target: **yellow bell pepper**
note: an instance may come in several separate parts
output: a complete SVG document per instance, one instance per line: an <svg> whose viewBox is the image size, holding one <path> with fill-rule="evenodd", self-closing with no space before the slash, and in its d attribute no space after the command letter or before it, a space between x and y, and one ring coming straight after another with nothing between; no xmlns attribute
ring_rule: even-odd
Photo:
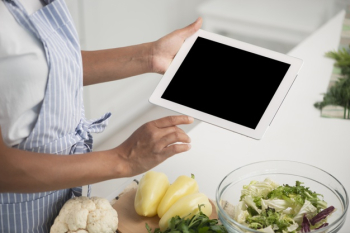
<svg viewBox="0 0 350 233"><path fill-rule="evenodd" d="M172 183L163 197L158 207L157 211L159 218L163 218L162 217L166 212L176 201L185 196L193 193L197 193L198 191L198 185L193 175L190 177L183 175L184 176L180 176L174 181L176 182Z"/></svg>
<svg viewBox="0 0 350 233"><path fill-rule="evenodd" d="M159 223L159 227L161 231L165 231L168 227L169 225L169 221L170 221L172 217L178 216L181 218L185 217L187 218L191 218L191 217L199 212L198 206L204 204L204 205L205 206L201 207L201 210L205 215L210 216L212 212L212 206L207 197L202 193L193 193L195 194L190 194L183 197L176 201L163 216L160 220Z"/></svg>
<svg viewBox="0 0 350 233"><path fill-rule="evenodd" d="M135 196L134 207L137 213L142 216L152 217L157 215L157 208L162 198L166 192L170 185L168 178L164 173L152 171L149 171L142 177L139 183Z"/></svg>

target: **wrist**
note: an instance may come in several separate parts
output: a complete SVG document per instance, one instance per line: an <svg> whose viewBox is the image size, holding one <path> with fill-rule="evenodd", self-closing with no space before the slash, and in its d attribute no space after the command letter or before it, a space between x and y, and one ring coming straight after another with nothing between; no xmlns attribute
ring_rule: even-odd
<svg viewBox="0 0 350 233"><path fill-rule="evenodd" d="M147 61L148 71L154 73L156 72L154 68L154 43L156 42L150 42L145 44L147 53Z"/></svg>
<svg viewBox="0 0 350 233"><path fill-rule="evenodd" d="M125 153L119 145L118 147L114 148L109 151L109 155L111 159L111 163L112 179L118 178L129 177L131 176L129 170L130 170L126 159L125 158Z"/></svg>

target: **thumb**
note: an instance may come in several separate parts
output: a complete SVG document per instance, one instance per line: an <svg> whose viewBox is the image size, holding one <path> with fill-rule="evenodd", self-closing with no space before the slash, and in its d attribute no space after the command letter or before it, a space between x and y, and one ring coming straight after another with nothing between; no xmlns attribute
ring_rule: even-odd
<svg viewBox="0 0 350 233"><path fill-rule="evenodd" d="M184 28L180 29L180 35L184 40L188 38L188 37L192 35L199 30L202 24L202 19L200 16L196 21L189 25Z"/></svg>

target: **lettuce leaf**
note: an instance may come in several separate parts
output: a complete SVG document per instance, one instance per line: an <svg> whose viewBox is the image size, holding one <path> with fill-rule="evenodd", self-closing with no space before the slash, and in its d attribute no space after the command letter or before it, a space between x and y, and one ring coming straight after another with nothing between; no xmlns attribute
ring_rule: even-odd
<svg viewBox="0 0 350 233"><path fill-rule="evenodd" d="M279 184L278 184L270 179L271 178L266 178L265 180L261 182L257 181L251 181L249 185L244 185L242 190L241 193L241 199L242 201L245 196L250 196L254 198L258 197L259 198L263 197L264 198L266 197L268 193L269 193L273 190L279 186Z"/></svg>
<svg viewBox="0 0 350 233"><path fill-rule="evenodd" d="M234 212L234 220L239 223L242 224L246 222L246 218L250 215L249 214L246 207L245 203L242 200L236 207L235 205Z"/></svg>
<svg viewBox="0 0 350 233"><path fill-rule="evenodd" d="M274 211L280 212L286 210L289 206L289 202L288 202L284 200L279 199L267 200L261 199L261 203L262 209L263 210L270 208L272 208L276 210Z"/></svg>
<svg viewBox="0 0 350 233"><path fill-rule="evenodd" d="M317 214L317 208L313 206L311 202L307 200L305 200L305 202L303 206L302 206L300 210L294 218L293 218L296 223L300 224L302 223L304 214L306 214L306 216L309 220Z"/></svg>

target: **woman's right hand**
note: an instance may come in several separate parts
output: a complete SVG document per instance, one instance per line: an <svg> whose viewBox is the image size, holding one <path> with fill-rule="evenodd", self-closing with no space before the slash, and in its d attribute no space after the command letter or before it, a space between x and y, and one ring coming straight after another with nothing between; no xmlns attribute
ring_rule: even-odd
<svg viewBox="0 0 350 233"><path fill-rule="evenodd" d="M121 145L114 149L114 151L118 157L117 171L128 177L140 174L149 170L175 154L184 152L190 149L190 137L181 129L176 125L185 124L190 124L195 120L191 117L180 115L178 116L170 116L149 122L143 125L139 128L125 141Z"/></svg>

